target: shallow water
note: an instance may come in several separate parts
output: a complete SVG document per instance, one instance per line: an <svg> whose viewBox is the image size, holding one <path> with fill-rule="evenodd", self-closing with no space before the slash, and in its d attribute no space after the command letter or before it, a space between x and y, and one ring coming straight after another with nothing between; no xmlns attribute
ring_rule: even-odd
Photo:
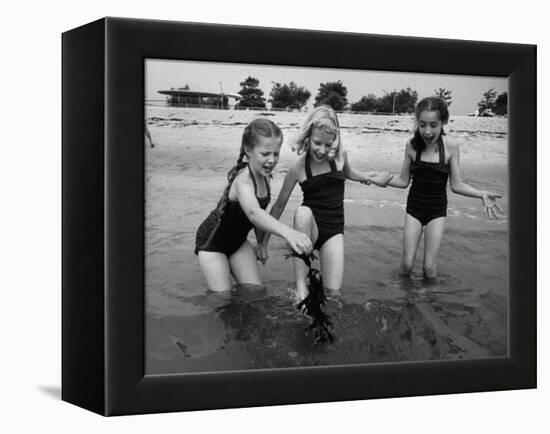
<svg viewBox="0 0 550 434"><path fill-rule="evenodd" d="M218 294L204 291L204 285L192 288L186 286L172 287L173 294L163 291L156 295L172 300L171 308L164 313L150 311L147 318L147 372L155 373L206 371L422 360L472 359L507 355L507 296L502 294L507 282L501 260L496 258L487 266L490 255L478 252L485 265L477 267L473 264L462 270L460 264L444 267L437 282L427 282L416 272L409 278L402 278L391 268L395 261L376 253L379 244L385 244L385 236L378 236L371 253L358 257L357 245L362 245L362 237L372 237L372 232L352 229L353 237L345 246L352 256L346 255L346 284L338 294L331 294L325 310L334 320L335 343L319 347L314 345L313 337L305 331L310 319L297 312L290 290L291 282L273 277L291 273L292 265L283 259L284 245L279 246L271 265L263 288L237 287L230 293ZM497 232L477 241L476 245L487 247L487 242L496 246L505 243L504 233ZM466 248L472 255L477 252L462 234L450 234L451 239L457 237L459 252ZM442 260L452 253L443 248ZM388 239L397 235L389 232Z"/></svg>
<svg viewBox="0 0 550 434"><path fill-rule="evenodd" d="M296 310L291 294L293 270L291 262L284 259L286 248L282 240L274 238L270 245L270 260L261 270L264 286L260 288L237 287L228 294L208 293L193 251L196 228L215 204L225 184L225 174L233 164L243 126L251 115L246 113L156 108L158 112L148 114L149 127L157 146L146 151L146 369L148 373L171 373L426 360L470 359L505 356L508 350L508 220L489 221L481 214L480 201L450 194L446 228L438 258L440 276L437 282L427 282L421 277L422 243L411 279L398 276L406 190L374 188L346 182L345 275L343 289L330 297L326 309L334 321L335 343L321 347L313 345L313 337L305 331L310 321ZM499 119L472 120L464 117L452 124L455 134L465 134L466 140L461 159L465 179L474 186L494 190L504 195L502 206L507 209L506 125ZM397 171L400 167L403 145L410 119L404 117L356 116L341 117L344 139L355 168ZM285 173L295 156L284 148L272 183L273 201L278 193ZM288 133L297 129L303 115L281 113L272 118ZM296 188L281 220L290 225L293 211L301 202L301 192Z"/></svg>
<svg viewBox="0 0 550 434"><path fill-rule="evenodd" d="M506 300L490 292L465 304L448 300L444 293L423 288L412 288L393 300L371 300L361 304L333 298L328 301L326 309L335 323L336 342L322 346L314 346L312 336L305 331L309 321L295 310L291 300L284 296L269 295L266 290L258 290L259 294L252 295L240 289L231 294L231 299L222 302L213 296L189 300L198 312L178 316L148 317L148 373L165 373L249 369L424 360L472 359L506 355ZM453 291L451 299L456 299L461 290Z"/></svg>

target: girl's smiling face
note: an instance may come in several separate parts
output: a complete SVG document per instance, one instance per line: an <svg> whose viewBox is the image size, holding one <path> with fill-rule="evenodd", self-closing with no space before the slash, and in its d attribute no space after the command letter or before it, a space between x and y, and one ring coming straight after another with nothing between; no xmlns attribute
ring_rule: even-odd
<svg viewBox="0 0 550 434"><path fill-rule="evenodd" d="M251 150L245 150L249 160L249 167L257 174L265 177L270 176L278 161L282 142L282 137L258 137L254 146Z"/></svg>
<svg viewBox="0 0 550 434"><path fill-rule="evenodd" d="M441 134L444 123L440 119L440 115L438 111L430 111L426 110L422 111L417 119L417 124L418 130L426 145L429 146L435 144Z"/></svg>
<svg viewBox="0 0 550 434"><path fill-rule="evenodd" d="M335 150L332 149L332 145L336 139L336 135L332 133L328 132L323 129L317 127L313 127L310 134L309 139L309 152L311 157L317 162L321 162L326 160L331 152L332 150L332 155L334 154Z"/></svg>

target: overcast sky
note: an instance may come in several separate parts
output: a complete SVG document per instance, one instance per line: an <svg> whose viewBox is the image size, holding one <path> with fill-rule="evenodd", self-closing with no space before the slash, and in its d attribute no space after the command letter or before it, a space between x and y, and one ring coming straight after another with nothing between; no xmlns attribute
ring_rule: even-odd
<svg viewBox="0 0 550 434"><path fill-rule="evenodd" d="M274 82L287 83L294 81L298 86L303 86L312 93L307 105L312 106L321 83L340 80L347 87L348 93L347 98L349 103L357 102L362 96L372 93L379 97L386 91L398 90L409 87L418 92L419 99L433 95L433 90L441 87L452 90L452 104L450 108L451 115L464 115L474 111L484 92L493 87L499 93L507 91L507 79L498 77L485 77L450 75L409 73L382 72L339 69L254 65L245 64L147 59L145 63L145 99L164 100L165 96L158 94L159 90L189 86L190 90L210 92L220 92L220 82L224 93L237 93L242 87L238 84L250 75L260 80L260 86L267 101Z"/></svg>

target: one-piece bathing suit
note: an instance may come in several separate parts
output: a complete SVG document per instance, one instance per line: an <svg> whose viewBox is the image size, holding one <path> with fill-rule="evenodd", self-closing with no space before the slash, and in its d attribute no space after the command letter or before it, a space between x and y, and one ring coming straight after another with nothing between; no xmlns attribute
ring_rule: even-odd
<svg viewBox="0 0 550 434"><path fill-rule="evenodd" d="M308 151L306 155L305 167L306 179L300 185L303 192L303 199L302 206L306 206L310 208L313 214L318 230L318 238L314 246L318 251L327 240L338 234L343 234L344 230L344 205L343 203L346 177L343 171L337 170L335 162L331 160L330 165L331 171L313 176L310 167L310 155Z"/></svg>
<svg viewBox="0 0 550 434"><path fill-rule="evenodd" d="M215 208L201 224L198 229L196 235L195 255L200 251L219 252L223 253L229 257L239 249L247 238L249 231L254 227L242 209L238 201L232 201L228 199L226 207L220 219ZM267 194L263 199L257 197L260 207L265 210L270 202L270 188L267 179L265 179ZM251 174L254 185L255 195L257 191L257 186L254 176Z"/></svg>
<svg viewBox="0 0 550 434"><path fill-rule="evenodd" d="M410 169L412 176L412 185L409 191L406 208L406 212L418 220L424 226L434 219L447 216L447 181L449 176L450 170L449 164L445 164L445 148L442 139L440 135L438 144L439 152L439 162L426 162L421 160L421 151L417 151L415 160L411 164Z"/></svg>

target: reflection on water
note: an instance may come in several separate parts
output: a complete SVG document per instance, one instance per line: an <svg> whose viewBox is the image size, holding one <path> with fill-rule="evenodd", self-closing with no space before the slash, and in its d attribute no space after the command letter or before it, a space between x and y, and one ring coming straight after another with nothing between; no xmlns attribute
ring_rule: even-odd
<svg viewBox="0 0 550 434"><path fill-rule="evenodd" d="M314 346L312 337L305 332L310 320L295 309L293 300L284 289L284 282L274 282L262 288L237 287L228 294L209 293L187 299L188 315L182 316L148 317L148 333L147 337L148 357L147 371L153 373L211 371L363 363L370 363L423 360L472 359L507 355L507 300L491 291L474 297L471 289L450 289L454 279L444 275L438 282L427 282L417 275L400 277L393 273L386 284L400 295L391 299L370 299L359 302L345 292L329 297L326 309L335 321L335 341L332 345ZM459 302L460 299L469 299L469 303Z"/></svg>

